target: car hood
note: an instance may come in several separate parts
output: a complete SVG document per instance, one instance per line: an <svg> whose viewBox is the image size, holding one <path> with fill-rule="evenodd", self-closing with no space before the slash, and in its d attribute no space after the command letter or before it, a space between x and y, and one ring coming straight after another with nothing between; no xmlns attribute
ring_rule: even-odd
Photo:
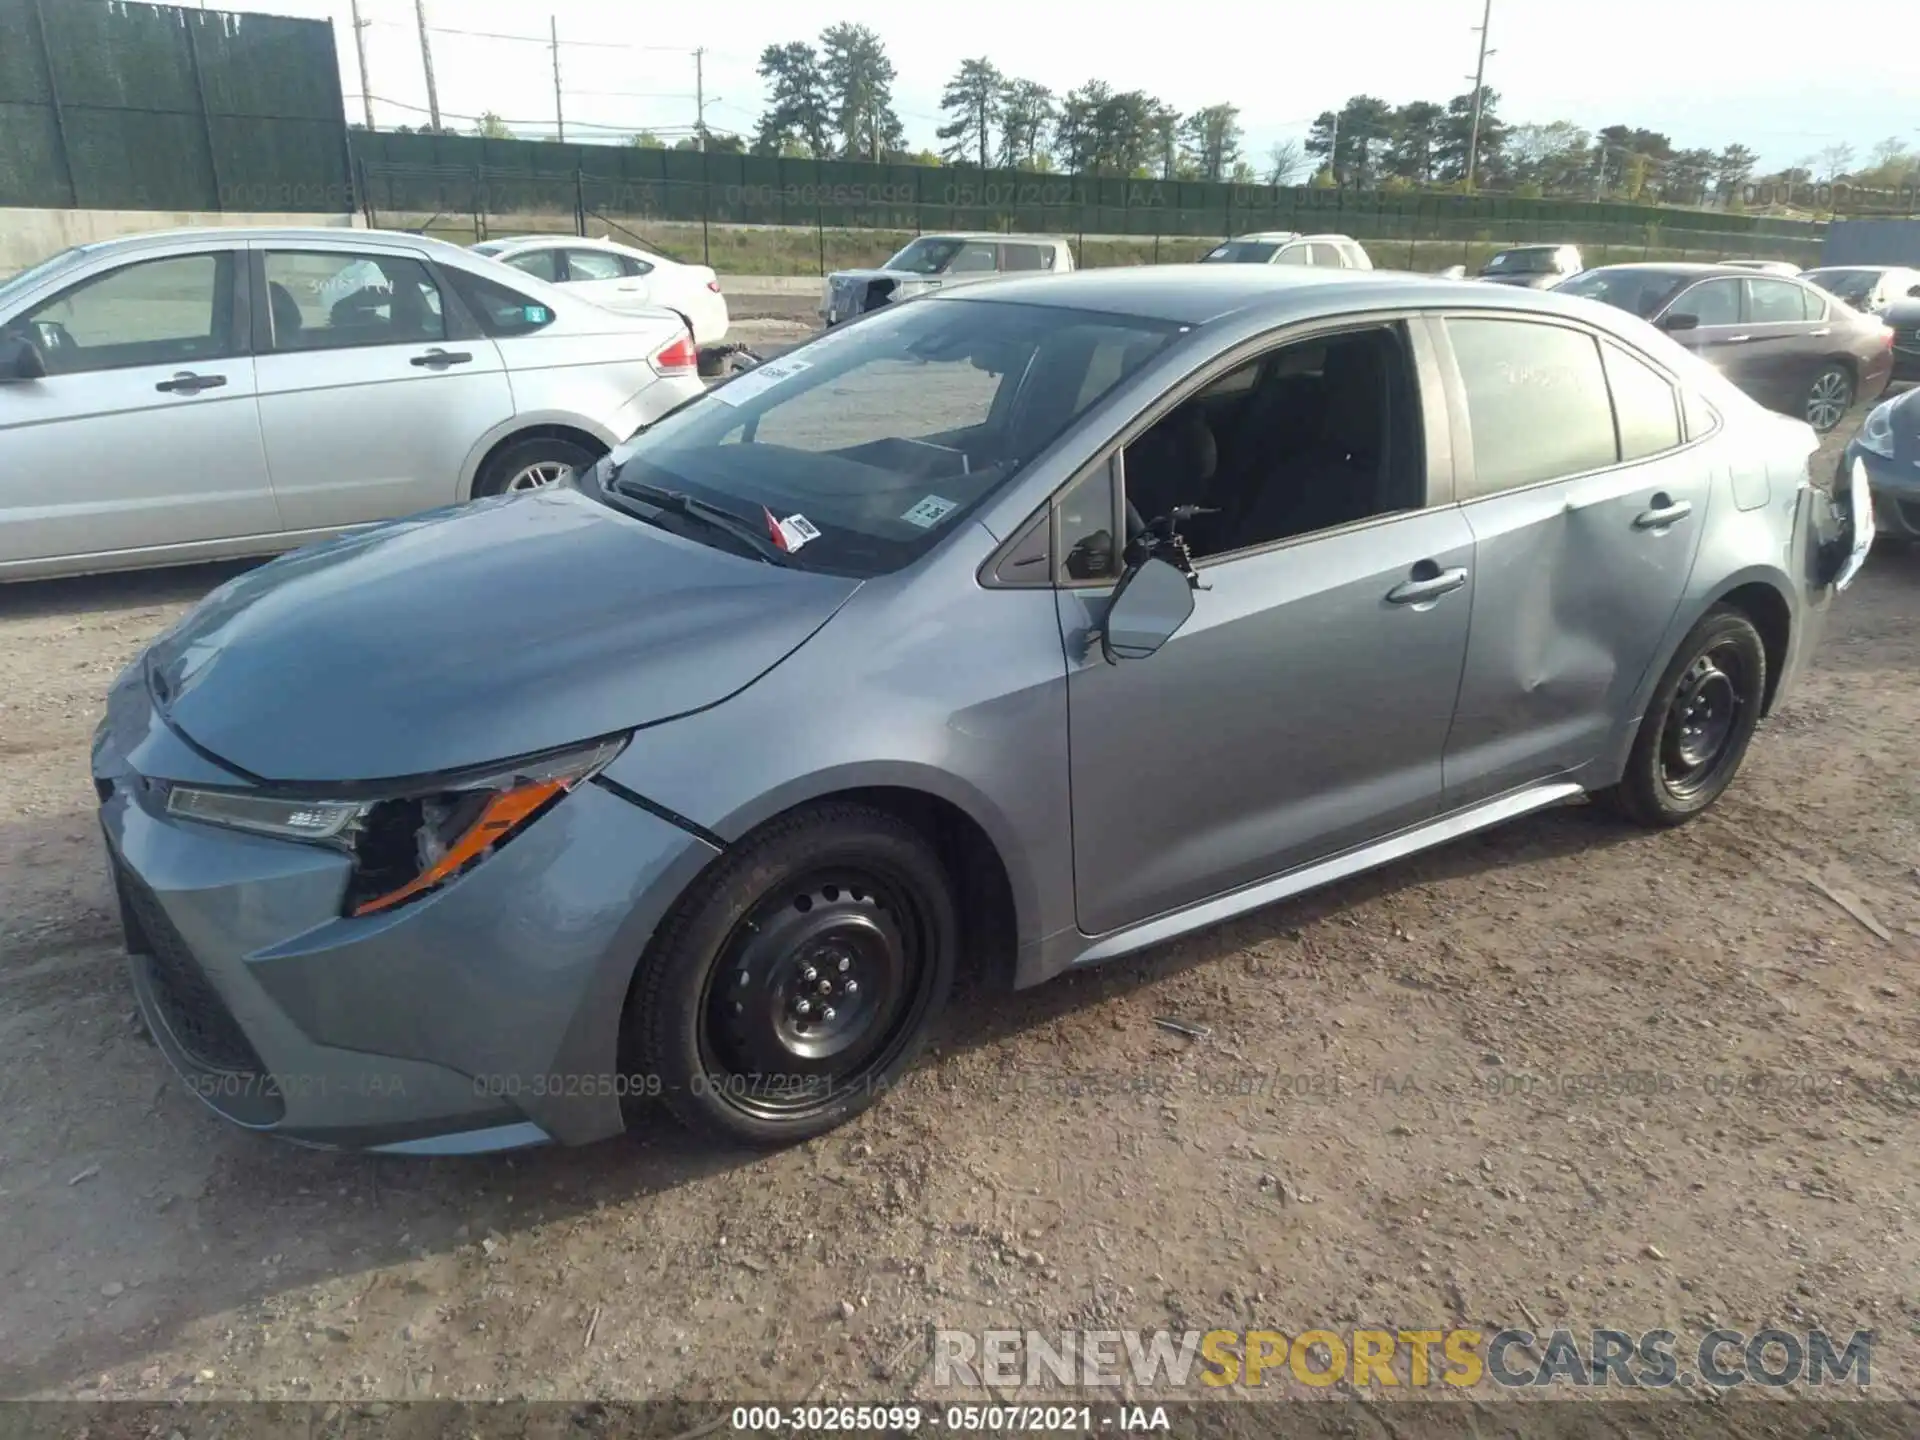
<svg viewBox="0 0 1920 1440"><path fill-rule="evenodd" d="M659 721L710 706L747 686L806 641L860 585L857 580L777 567L671 535L567 486L429 512L295 552L223 585L151 646L146 657L149 689L171 725L208 754L261 780L314 783L383 780L489 763Z"/></svg>

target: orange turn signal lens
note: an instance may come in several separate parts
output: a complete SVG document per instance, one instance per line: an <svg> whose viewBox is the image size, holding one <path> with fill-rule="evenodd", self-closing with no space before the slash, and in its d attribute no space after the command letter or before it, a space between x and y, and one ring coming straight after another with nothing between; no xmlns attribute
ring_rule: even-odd
<svg viewBox="0 0 1920 1440"><path fill-rule="evenodd" d="M494 795L469 828L448 846L444 854L406 884L356 905L351 914L361 916L384 911L444 882L525 823L551 801L568 790L572 782L564 777L529 782Z"/></svg>

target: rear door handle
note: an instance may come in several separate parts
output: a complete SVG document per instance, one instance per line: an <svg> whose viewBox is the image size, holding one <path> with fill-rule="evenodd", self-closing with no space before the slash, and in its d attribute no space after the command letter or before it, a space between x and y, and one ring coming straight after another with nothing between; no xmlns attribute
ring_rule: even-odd
<svg viewBox="0 0 1920 1440"><path fill-rule="evenodd" d="M450 352L436 348L422 355L414 357L409 362L415 367L444 368L451 365L471 362L474 356L469 352Z"/></svg>
<svg viewBox="0 0 1920 1440"><path fill-rule="evenodd" d="M191 372L177 372L171 379L155 383L155 389L161 392L191 394L207 389L222 387L228 383L225 375L201 375Z"/></svg>
<svg viewBox="0 0 1920 1440"><path fill-rule="evenodd" d="M1433 601L1465 585L1469 572L1464 568L1454 568L1404 582L1388 592L1386 598L1388 603L1398 605L1415 605Z"/></svg>
<svg viewBox="0 0 1920 1440"><path fill-rule="evenodd" d="M1690 516L1692 508L1691 503L1686 501L1673 502L1665 494L1657 494L1653 499L1650 508L1639 513L1633 520L1634 529L1648 530L1665 528Z"/></svg>
<svg viewBox="0 0 1920 1440"><path fill-rule="evenodd" d="M1716 338L1707 343L1714 344L1740 344L1749 342L1753 337L1749 334L1740 334Z"/></svg>
<svg viewBox="0 0 1920 1440"><path fill-rule="evenodd" d="M1808 333L1815 338L1825 337L1831 334L1831 327L1822 327Z"/></svg>

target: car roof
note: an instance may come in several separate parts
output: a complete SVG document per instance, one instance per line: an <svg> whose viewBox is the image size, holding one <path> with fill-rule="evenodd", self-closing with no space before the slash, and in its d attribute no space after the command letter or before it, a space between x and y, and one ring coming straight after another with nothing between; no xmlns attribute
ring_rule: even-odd
<svg viewBox="0 0 1920 1440"><path fill-rule="evenodd" d="M1008 241L1049 244L1066 244L1065 238L1034 233L985 231L929 231L915 239Z"/></svg>
<svg viewBox="0 0 1920 1440"><path fill-rule="evenodd" d="M1679 277L1703 277L1719 275L1740 278L1748 277L1753 272L1748 268L1721 263L1668 261L1670 262L1628 262L1593 267L1593 270L1630 271Z"/></svg>
<svg viewBox="0 0 1920 1440"><path fill-rule="evenodd" d="M435 237L408 232L341 226L203 226L151 231L86 242L73 248L92 258L184 244L242 244L252 241L305 243L394 245L426 250L448 256L468 254L466 247Z"/></svg>
<svg viewBox="0 0 1920 1440"><path fill-rule="evenodd" d="M1572 316L1613 327L1622 313L1594 302L1537 291L1395 271L1273 266L1193 264L1094 268L1054 275L1008 278L924 297L915 303L1017 303L1139 317L1195 326L1230 315L1265 314L1276 323L1341 309L1456 306L1475 309L1504 308Z"/></svg>
<svg viewBox="0 0 1920 1440"><path fill-rule="evenodd" d="M1253 232L1232 236L1231 240L1235 242L1268 243L1278 243L1306 237L1295 231L1264 231Z"/></svg>

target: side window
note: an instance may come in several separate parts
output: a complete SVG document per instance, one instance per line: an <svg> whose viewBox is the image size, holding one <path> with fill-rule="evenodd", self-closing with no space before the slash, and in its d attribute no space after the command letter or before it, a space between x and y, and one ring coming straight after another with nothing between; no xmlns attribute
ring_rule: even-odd
<svg viewBox="0 0 1920 1440"><path fill-rule="evenodd" d="M1308 246L1304 244L1284 246L1271 263L1287 265L1308 265L1312 263Z"/></svg>
<svg viewBox="0 0 1920 1440"><path fill-rule="evenodd" d="M1747 288L1748 318L1752 323L1800 323L1807 318L1801 287L1784 280L1768 279L1751 279L1744 282Z"/></svg>
<svg viewBox="0 0 1920 1440"><path fill-rule="evenodd" d="M1398 326L1378 326L1285 345L1236 370L1179 405L1125 448L1125 498L1145 522L1189 504L1207 510L1182 527L1195 559L1245 550L1422 506L1425 500L1424 465L1418 428L1419 404L1405 337Z"/></svg>
<svg viewBox="0 0 1920 1440"><path fill-rule="evenodd" d="M1056 503L1063 584L1117 580L1121 567L1120 547L1114 542L1115 516L1110 465L1099 465L1075 482Z"/></svg>
<svg viewBox="0 0 1920 1440"><path fill-rule="evenodd" d="M1047 268L1045 261L1047 254L1039 245L1019 243L1006 243L1001 246L1001 267L1007 271L1039 271Z"/></svg>
<svg viewBox="0 0 1920 1440"><path fill-rule="evenodd" d="M997 268L996 247L991 243L972 241L963 244L954 256L947 268L948 273L994 273Z"/></svg>
<svg viewBox="0 0 1920 1440"><path fill-rule="evenodd" d="M1539 482L1578 474L1616 463L1617 453L1613 417L1598 346L1592 336L1556 325L1502 320L1455 318L1445 322L1467 400L1475 476L1472 499Z"/></svg>
<svg viewBox="0 0 1920 1440"><path fill-rule="evenodd" d="M355 255L338 252L272 251L264 257L274 350L281 352L440 341L447 336L438 289L419 260L387 255Z"/></svg>
<svg viewBox="0 0 1920 1440"><path fill-rule="evenodd" d="M1713 432L1720 424L1718 414L1708 402L1691 390L1683 390L1681 394L1686 423L1687 436L1689 440L1697 440Z"/></svg>
<svg viewBox="0 0 1920 1440"><path fill-rule="evenodd" d="M1723 278L1703 282L1687 290L1674 301L1669 313L1696 315L1701 326L1733 325L1740 323L1741 307L1740 287L1743 282L1730 278Z"/></svg>
<svg viewBox="0 0 1920 1440"><path fill-rule="evenodd" d="M1629 461L1652 456L1677 447L1681 442L1679 414L1675 391L1666 378L1635 356L1609 342L1601 346L1618 429L1620 460Z"/></svg>
<svg viewBox="0 0 1920 1440"><path fill-rule="evenodd" d="M649 274L655 268L652 264L632 256L622 255L617 257L620 262L623 274L629 277L640 277Z"/></svg>
<svg viewBox="0 0 1920 1440"><path fill-rule="evenodd" d="M1311 263L1316 266L1336 268L1345 268L1345 260L1338 246L1330 243L1315 242L1310 247Z"/></svg>
<svg viewBox="0 0 1920 1440"><path fill-rule="evenodd" d="M1826 299L1812 286L1800 285L1795 287L1800 291L1805 309L1805 319L1812 321L1820 321L1828 318L1829 308Z"/></svg>
<svg viewBox="0 0 1920 1440"><path fill-rule="evenodd" d="M609 280L621 278L625 273L618 255L606 252L583 249L571 249L566 252L569 277L572 282Z"/></svg>
<svg viewBox="0 0 1920 1440"><path fill-rule="evenodd" d="M9 333L23 334L40 348L50 376L150 365L186 365L231 355L231 312L235 266L234 252L167 257L127 265L80 283L7 326Z"/></svg>
<svg viewBox="0 0 1920 1440"><path fill-rule="evenodd" d="M529 334L550 324L555 316L548 307L495 280L449 265L442 270L448 282L488 336L496 338L506 338Z"/></svg>
<svg viewBox="0 0 1920 1440"><path fill-rule="evenodd" d="M549 283L557 283L559 276L559 249L544 248L529 251L511 258L504 262L519 270Z"/></svg>

